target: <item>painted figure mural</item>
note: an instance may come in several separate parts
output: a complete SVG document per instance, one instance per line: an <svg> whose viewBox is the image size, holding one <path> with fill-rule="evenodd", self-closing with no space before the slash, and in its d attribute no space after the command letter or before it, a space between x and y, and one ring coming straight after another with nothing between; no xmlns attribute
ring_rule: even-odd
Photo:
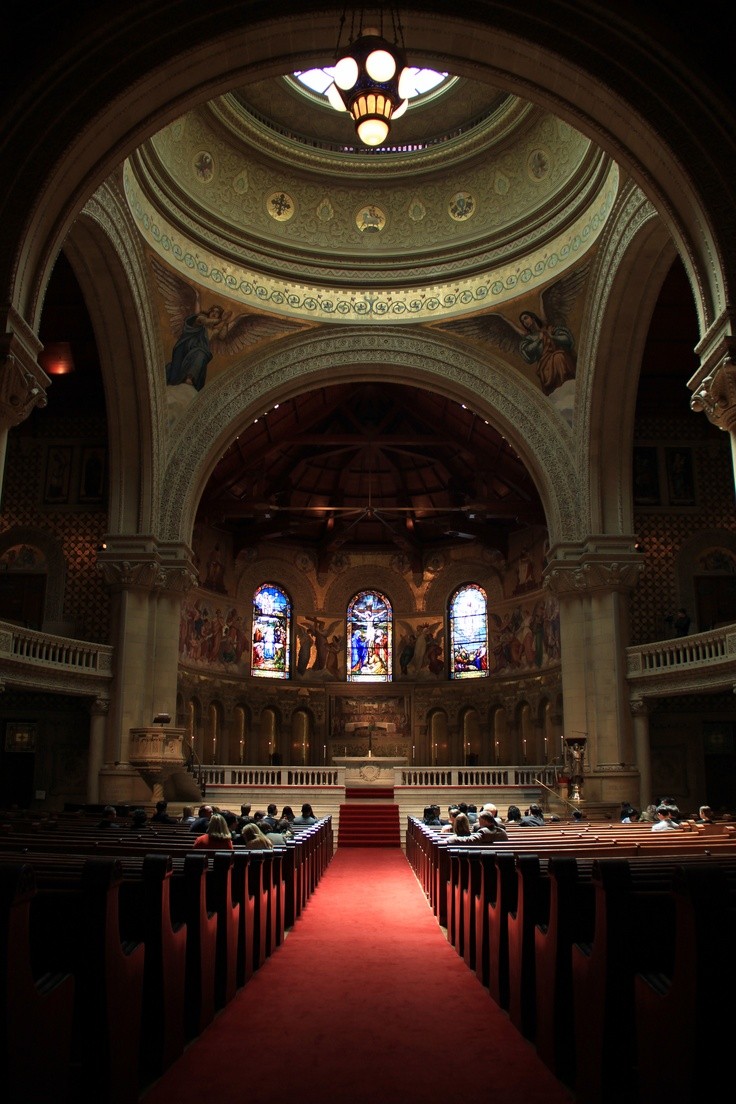
<svg viewBox="0 0 736 1104"><path fill-rule="evenodd" d="M524 310L520 313L518 325L496 312L444 323L442 328L460 335L494 345L504 352L512 353L530 365L535 365L538 381L545 395L550 395L568 381L576 378L576 363L575 342L570 323L571 311L584 287L590 267L588 263L570 271L541 291L538 311Z"/></svg>

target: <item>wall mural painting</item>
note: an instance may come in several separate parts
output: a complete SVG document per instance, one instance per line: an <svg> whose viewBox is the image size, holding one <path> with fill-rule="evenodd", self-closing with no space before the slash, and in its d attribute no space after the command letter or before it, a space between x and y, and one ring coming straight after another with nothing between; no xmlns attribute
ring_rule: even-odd
<svg viewBox="0 0 736 1104"><path fill-rule="evenodd" d="M557 599L550 594L524 604L516 604L502 610L489 611L488 671L492 674L510 671L520 671L543 667L559 662L561 656L560 643L559 606Z"/></svg>
<svg viewBox="0 0 736 1104"><path fill-rule="evenodd" d="M345 669L344 656L344 619L333 620L329 624L314 615L295 625L298 643L296 670L296 675L310 681L329 681L343 678Z"/></svg>
<svg viewBox="0 0 736 1104"><path fill-rule="evenodd" d="M180 618L179 655L180 661L187 664L219 671L225 670L243 675L248 673L250 642L245 628L246 620L242 611L234 606L219 605L212 601L212 596L196 592L183 601Z"/></svg>
<svg viewBox="0 0 736 1104"><path fill-rule="evenodd" d="M429 622L425 621L413 622L399 621L401 634L399 638L398 657L400 676L414 680L423 680L438 679L443 676L445 671L444 650L444 625L442 621Z"/></svg>
<svg viewBox="0 0 736 1104"><path fill-rule="evenodd" d="M228 361L263 341L293 333L308 327L304 324L273 315L236 309L234 302L225 298L213 299L210 291L186 280L175 271L162 263L155 255L151 255L150 262L159 295L164 307L165 327L164 344L170 347L170 358L165 367L169 418L172 422L187 408L207 382L210 363L214 360L214 374L226 367Z"/></svg>
<svg viewBox="0 0 736 1104"><path fill-rule="evenodd" d="M497 312L488 313L441 323L440 328L486 345L491 344L505 353L510 353L516 362L533 367L537 383L556 408L571 422L577 364L575 332L591 261L582 264L543 288L536 302L517 299L518 323Z"/></svg>

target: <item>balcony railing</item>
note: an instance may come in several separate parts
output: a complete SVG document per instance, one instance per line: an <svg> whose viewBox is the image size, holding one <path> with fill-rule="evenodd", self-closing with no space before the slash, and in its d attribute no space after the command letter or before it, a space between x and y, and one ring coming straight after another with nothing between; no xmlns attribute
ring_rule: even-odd
<svg viewBox="0 0 736 1104"><path fill-rule="evenodd" d="M28 629L10 622L0 621L0 677L10 684L32 685L50 688L62 684L67 692L90 693L90 687L112 679L113 647L105 645L82 641Z"/></svg>
<svg viewBox="0 0 736 1104"><path fill-rule="evenodd" d="M732 687L736 680L736 623L714 630L627 648L627 678L632 692L649 696L657 692L672 692L675 688L680 692L707 692Z"/></svg>

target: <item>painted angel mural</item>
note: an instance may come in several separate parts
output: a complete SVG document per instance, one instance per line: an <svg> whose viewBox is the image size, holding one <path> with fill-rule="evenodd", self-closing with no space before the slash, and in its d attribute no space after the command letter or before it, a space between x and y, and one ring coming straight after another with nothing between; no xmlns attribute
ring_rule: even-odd
<svg viewBox="0 0 736 1104"><path fill-rule="evenodd" d="M166 365L166 381L169 386L188 384L197 392L202 390L206 381L208 364L216 354L234 355L266 338L284 335L304 328L302 324L278 317L259 313L235 312L218 302L206 307L200 301L200 290L152 256L151 263L158 287L164 302L174 340L170 361Z"/></svg>
<svg viewBox="0 0 736 1104"><path fill-rule="evenodd" d="M402 633L399 644L399 663L401 675L405 677L417 678L439 677L444 671L444 660L443 649L444 627L442 621L431 623L427 622L416 627L406 622L400 622Z"/></svg>
<svg viewBox="0 0 736 1104"><path fill-rule="evenodd" d="M589 262L566 274L545 288L540 294L538 311L525 310L520 313L518 325L497 312L466 319L458 319L445 323L442 328L479 341L495 345L503 351L512 353L520 357L529 365L536 365L537 376L543 392L548 395L576 376L576 359L575 342L569 319L573 307L585 284L590 266Z"/></svg>

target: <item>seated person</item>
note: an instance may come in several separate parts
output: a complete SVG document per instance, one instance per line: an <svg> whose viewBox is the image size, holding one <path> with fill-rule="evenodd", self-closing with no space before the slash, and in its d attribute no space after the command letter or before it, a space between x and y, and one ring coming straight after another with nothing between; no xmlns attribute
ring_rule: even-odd
<svg viewBox="0 0 736 1104"><path fill-rule="evenodd" d="M521 817L518 824L528 826L545 826L545 821L544 814L542 809L537 803L532 803L524 816Z"/></svg>
<svg viewBox="0 0 736 1104"><path fill-rule="evenodd" d="M233 840L225 818L219 813L213 813L208 822L206 831L195 839L193 845L194 849L223 850L233 850Z"/></svg>
<svg viewBox="0 0 736 1104"><path fill-rule="evenodd" d="M117 813L115 807L107 805L104 807L102 819L98 823L97 827L101 829L121 829L121 824L117 822Z"/></svg>
<svg viewBox="0 0 736 1104"><path fill-rule="evenodd" d="M444 837L451 845L464 844L488 845L500 840L508 840L508 834L497 822L495 817L489 812L484 810L479 813L478 825L469 835L463 836L455 834L449 834Z"/></svg>
<svg viewBox="0 0 736 1104"><path fill-rule="evenodd" d="M176 819L168 814L167 809L167 802L163 800L156 801L155 812L151 818L152 823L167 824L172 824L177 823Z"/></svg>
<svg viewBox="0 0 736 1104"><path fill-rule="evenodd" d="M241 840L244 846L249 849L269 849L273 848L274 844L260 828L257 823L253 822L244 825L241 835Z"/></svg>

